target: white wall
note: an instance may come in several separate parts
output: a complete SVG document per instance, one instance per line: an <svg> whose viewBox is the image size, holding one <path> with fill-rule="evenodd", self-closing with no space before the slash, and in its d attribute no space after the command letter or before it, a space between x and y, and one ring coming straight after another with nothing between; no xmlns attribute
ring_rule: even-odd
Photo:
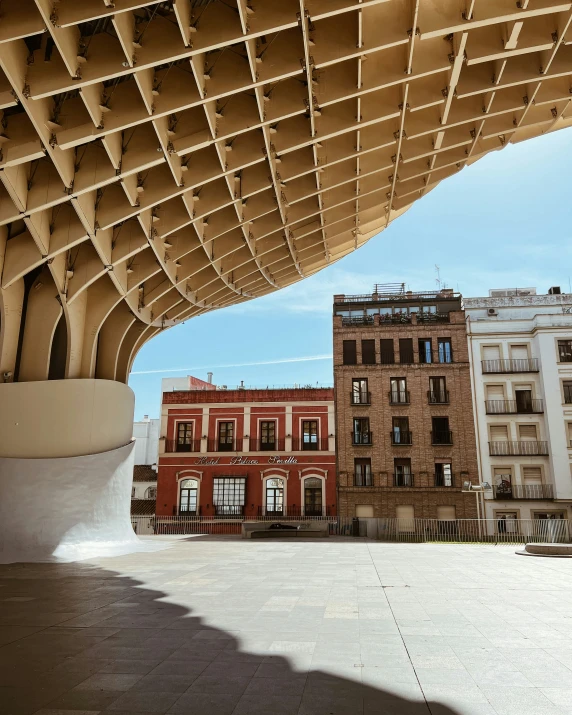
<svg viewBox="0 0 572 715"><path fill-rule="evenodd" d="M572 363L558 363L557 339L572 339L572 315L562 311L572 306L572 295L539 296L465 299L464 303L467 319L470 358L481 480L494 484L493 475L494 467L511 467L513 484L522 484L522 467L527 466L541 466L543 473L543 482L554 485L555 500L495 500L491 493L486 498L487 516L492 518L495 511L518 511L520 518L531 518L534 512L567 511L569 516L572 499L572 480L571 475L572 451L569 447L567 421L572 421L572 405L564 405L561 387L561 379L572 379ZM548 442L549 456L509 456L497 457L489 455L489 426L495 424L508 426L508 440L519 441L518 424L537 424L537 440ZM491 384L504 386L504 400L515 400L515 386L531 385L533 399L543 399L544 414L486 415L486 386ZM538 358L539 373L483 374L481 364L483 358L482 349L484 345L500 345L500 359L511 358L510 344L528 344L529 358ZM498 315L488 316L489 308L494 308Z"/></svg>
<svg viewBox="0 0 572 715"><path fill-rule="evenodd" d="M149 465L156 464L158 459L158 449L160 426L160 419L147 419L142 421L133 423L133 438L136 442L135 447L135 465Z"/></svg>

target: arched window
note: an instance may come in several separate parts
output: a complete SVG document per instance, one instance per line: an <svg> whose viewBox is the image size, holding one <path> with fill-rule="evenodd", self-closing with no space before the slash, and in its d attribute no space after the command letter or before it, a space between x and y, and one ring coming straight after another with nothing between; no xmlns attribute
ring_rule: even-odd
<svg viewBox="0 0 572 715"><path fill-rule="evenodd" d="M180 492L179 513L186 515L197 515L198 486L198 480L194 479L185 479L180 482Z"/></svg>
<svg viewBox="0 0 572 715"><path fill-rule="evenodd" d="M145 498L148 499L156 499L157 493L157 488L155 487L148 487L145 493Z"/></svg>
<svg viewBox="0 0 572 715"><path fill-rule="evenodd" d="M322 480L315 477L311 477L304 480L304 512L305 516L322 516Z"/></svg>
<svg viewBox="0 0 572 715"><path fill-rule="evenodd" d="M277 516L283 516L284 512L284 480L280 478L272 478L266 480L265 509L266 515Z"/></svg>

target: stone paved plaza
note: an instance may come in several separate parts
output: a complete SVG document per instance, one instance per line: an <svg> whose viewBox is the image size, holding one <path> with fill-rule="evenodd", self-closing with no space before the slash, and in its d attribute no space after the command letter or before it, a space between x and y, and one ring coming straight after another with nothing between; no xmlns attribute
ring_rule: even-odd
<svg viewBox="0 0 572 715"><path fill-rule="evenodd" d="M559 715L572 712L572 561L521 557L510 547L378 543L361 539L242 541L223 537L163 538L164 550L70 564L17 564L0 567L0 713L15 715L76 715L154 713L201 715Z"/></svg>

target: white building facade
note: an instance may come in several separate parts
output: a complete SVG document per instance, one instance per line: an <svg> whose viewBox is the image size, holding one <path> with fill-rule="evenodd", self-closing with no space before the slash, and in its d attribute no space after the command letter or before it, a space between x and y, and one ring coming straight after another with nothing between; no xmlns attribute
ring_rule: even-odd
<svg viewBox="0 0 572 715"><path fill-rule="evenodd" d="M158 449L160 429L160 419L151 419L145 414L143 421L134 422L133 427L133 438L135 441L135 465L156 465L158 458Z"/></svg>
<svg viewBox="0 0 572 715"><path fill-rule="evenodd" d="M572 519L572 295L562 295L559 288L551 288L547 295L537 295L534 288L515 290L491 290L488 298L464 298L468 337L477 443L481 481L489 483L493 488L485 493L485 515L509 530L513 519Z"/></svg>

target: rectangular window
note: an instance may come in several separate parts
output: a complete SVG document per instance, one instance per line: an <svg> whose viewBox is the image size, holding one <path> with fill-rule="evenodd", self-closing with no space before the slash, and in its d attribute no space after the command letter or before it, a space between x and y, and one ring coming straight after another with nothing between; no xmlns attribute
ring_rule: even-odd
<svg viewBox="0 0 572 715"><path fill-rule="evenodd" d="M413 342L413 338L399 338L399 346L400 364L414 364Z"/></svg>
<svg viewBox="0 0 572 715"><path fill-rule="evenodd" d="M431 339L419 339L418 343L419 353L419 362L425 364L432 363L432 343Z"/></svg>
<svg viewBox="0 0 572 715"><path fill-rule="evenodd" d="M519 425L519 440L530 440L537 441L537 430L536 425Z"/></svg>
<svg viewBox="0 0 572 715"><path fill-rule="evenodd" d="M371 444L371 433L369 427L369 418L354 418L353 423L353 444L358 445L367 445Z"/></svg>
<svg viewBox="0 0 572 715"><path fill-rule="evenodd" d="M356 340L343 340L343 365L353 365L357 364L357 355Z"/></svg>
<svg viewBox="0 0 572 715"><path fill-rule="evenodd" d="M506 425L490 425L490 438L492 442L504 441L508 441L508 429Z"/></svg>
<svg viewBox="0 0 572 715"><path fill-rule="evenodd" d="M395 364L394 343L393 339L380 339L380 360L381 364Z"/></svg>
<svg viewBox="0 0 572 715"><path fill-rule="evenodd" d="M176 452L189 452L193 451L193 423L191 422L185 423L180 421L177 426L177 437Z"/></svg>
<svg viewBox="0 0 572 715"><path fill-rule="evenodd" d="M452 363L452 353L451 338L438 338L438 358L440 363Z"/></svg>
<svg viewBox="0 0 572 715"><path fill-rule="evenodd" d="M572 381L564 381L563 384L564 403L568 404L572 404Z"/></svg>
<svg viewBox="0 0 572 715"><path fill-rule="evenodd" d="M371 459L367 458L354 459L354 482L355 486L372 486L373 484L371 466Z"/></svg>
<svg viewBox="0 0 572 715"><path fill-rule="evenodd" d="M273 451L276 447L276 421L262 421L260 424L260 449Z"/></svg>
<svg viewBox="0 0 572 715"><path fill-rule="evenodd" d="M302 422L302 431L303 433L302 450L318 450L318 421L314 420L307 420Z"/></svg>
<svg viewBox="0 0 572 715"><path fill-rule="evenodd" d="M371 340L361 340L362 356L362 364L376 364L375 347L375 340Z"/></svg>
<svg viewBox="0 0 572 715"><path fill-rule="evenodd" d="M449 402L448 393L446 389L446 381L445 377L429 377L429 402L432 404L445 404Z"/></svg>
<svg viewBox="0 0 572 715"><path fill-rule="evenodd" d="M352 381L352 387L351 400L352 404L370 404L370 397L368 389L368 380L361 378L354 378Z"/></svg>
<svg viewBox="0 0 572 715"><path fill-rule="evenodd" d="M559 362L572 362L572 340L558 340Z"/></svg>
<svg viewBox="0 0 572 715"><path fill-rule="evenodd" d="M452 468L450 463L435 463L435 487L452 487Z"/></svg>
<svg viewBox="0 0 572 715"><path fill-rule="evenodd" d="M406 378L390 378L390 401L392 404L407 403L409 402L409 395L406 386Z"/></svg>
<svg viewBox="0 0 572 715"><path fill-rule="evenodd" d="M215 477L213 480L213 504L216 515L228 515L239 516L243 515L245 500L245 477Z"/></svg>
<svg viewBox="0 0 572 715"><path fill-rule="evenodd" d="M394 486L409 487L413 486L413 475L411 471L411 459L394 459Z"/></svg>
<svg viewBox="0 0 572 715"><path fill-rule="evenodd" d="M415 514L413 505L399 505L396 508L397 530L401 533L415 533Z"/></svg>
<svg viewBox="0 0 572 715"><path fill-rule="evenodd" d="M515 389L515 395L516 409L517 413L533 413L532 392L530 389Z"/></svg>
<svg viewBox="0 0 572 715"><path fill-rule="evenodd" d="M408 445L412 443L411 434L409 427L409 421L407 417L392 417L392 443L395 445Z"/></svg>
<svg viewBox="0 0 572 715"><path fill-rule="evenodd" d="M218 427L218 451L234 451L234 422L219 422Z"/></svg>
<svg viewBox="0 0 572 715"><path fill-rule="evenodd" d="M434 417L432 420L432 443L437 445L440 444L452 444L452 434L449 428L449 421L448 417Z"/></svg>

